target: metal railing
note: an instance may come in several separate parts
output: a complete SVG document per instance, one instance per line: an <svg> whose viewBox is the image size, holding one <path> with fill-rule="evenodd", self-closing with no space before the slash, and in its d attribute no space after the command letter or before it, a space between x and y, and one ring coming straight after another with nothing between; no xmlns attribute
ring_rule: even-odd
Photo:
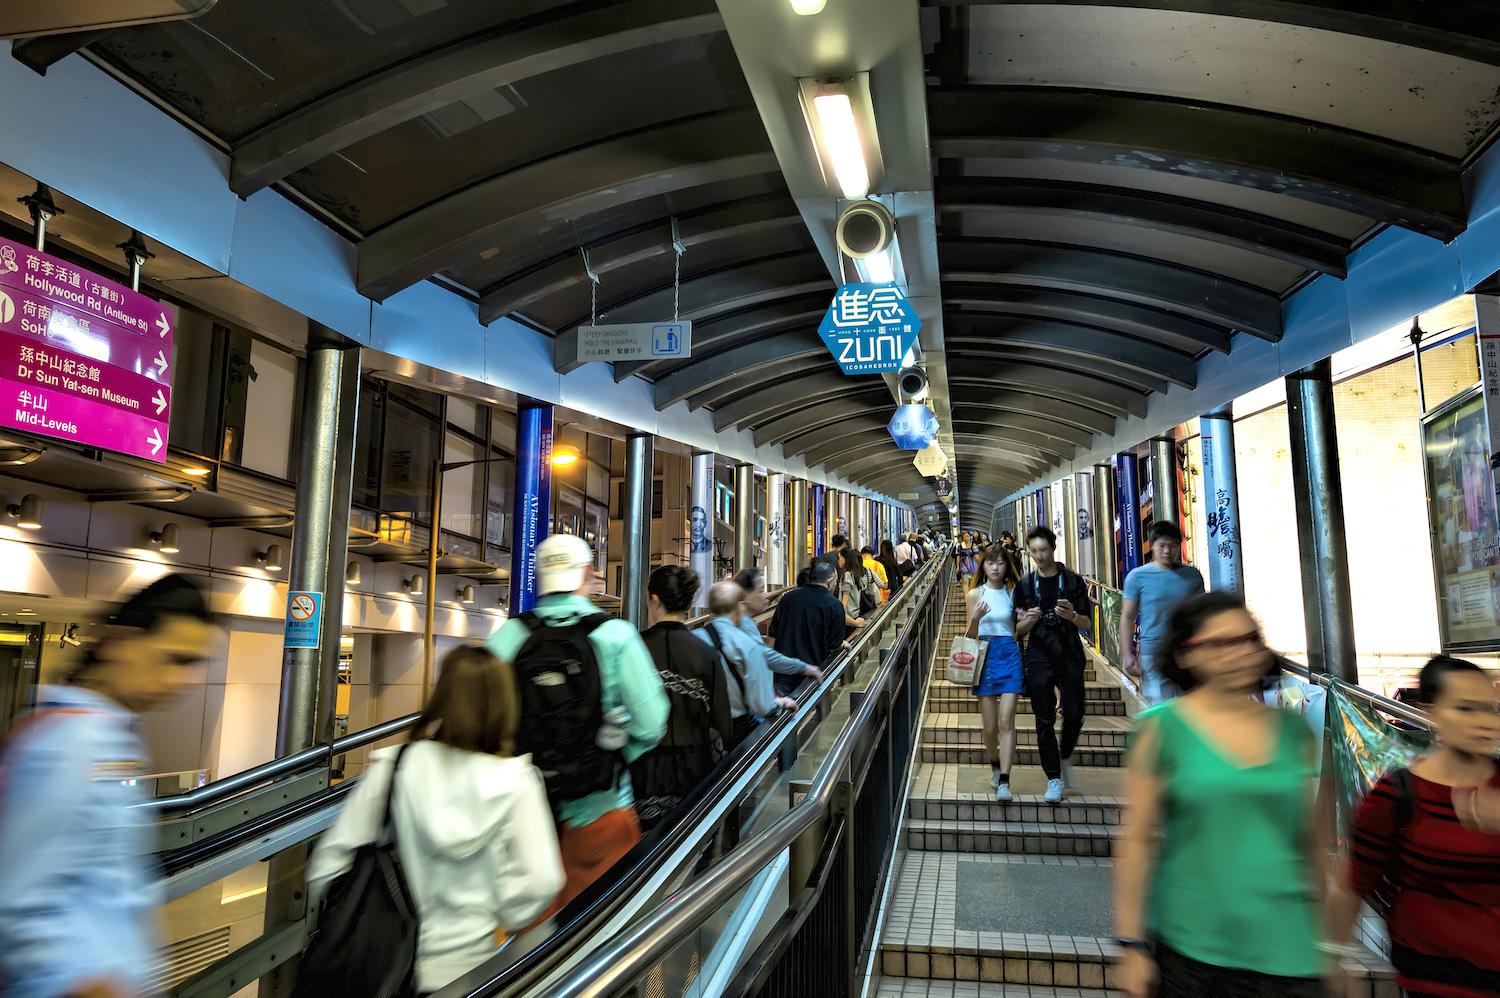
<svg viewBox="0 0 1500 998"><path fill-rule="evenodd" d="M912 614L891 648L882 648L879 667L862 693L851 694L851 715L800 798L786 813L728 855L726 859L589 955L575 970L536 993L546 998L596 998L626 994L641 980L652 977L676 948L695 945L694 932L733 902L738 894L785 855L790 877L791 906L747 965L755 969L734 981L737 994L835 997L856 994L873 939L880 892L889 863L925 689L946 605L952 565L943 551L895 598L912 600ZM469 998L483 998L500 992L480 989L469 992Z"/></svg>

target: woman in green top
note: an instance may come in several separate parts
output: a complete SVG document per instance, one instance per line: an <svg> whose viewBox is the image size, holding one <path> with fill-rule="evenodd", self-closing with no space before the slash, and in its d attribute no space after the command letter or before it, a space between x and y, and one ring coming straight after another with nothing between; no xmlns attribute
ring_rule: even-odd
<svg viewBox="0 0 1500 998"><path fill-rule="evenodd" d="M1313 806L1315 749L1312 733L1299 715L1267 708L1258 697L1278 669L1254 619L1236 597L1210 592L1186 600L1171 616L1161 664L1164 674L1185 691L1183 695L1140 714L1127 761L1126 812L1116 859L1116 920L1121 950L1118 985L1129 998L1205 998L1211 996L1298 998L1324 995L1324 962L1316 945L1321 933L1322 852L1317 843Z"/></svg>

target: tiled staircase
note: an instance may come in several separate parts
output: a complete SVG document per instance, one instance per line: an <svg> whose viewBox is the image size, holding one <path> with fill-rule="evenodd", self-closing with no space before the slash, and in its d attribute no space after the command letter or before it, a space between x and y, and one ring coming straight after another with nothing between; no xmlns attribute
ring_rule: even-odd
<svg viewBox="0 0 1500 998"><path fill-rule="evenodd" d="M905 827L905 854L894 869L881 940L879 998L1100 998L1113 994L1112 854L1121 816L1121 765L1129 724L1121 688L1089 673L1084 732L1074 753L1075 781L1062 805L1048 805L1039 798L1046 780L1037 765L1034 716L1024 696L1018 711L1018 760L1010 779L1017 799L1005 805L995 801L982 742L977 703L967 689L948 683L942 670L950 639L966 627L961 590L956 585L950 596L910 788ZM1370 977L1369 998L1397 994L1387 974Z"/></svg>

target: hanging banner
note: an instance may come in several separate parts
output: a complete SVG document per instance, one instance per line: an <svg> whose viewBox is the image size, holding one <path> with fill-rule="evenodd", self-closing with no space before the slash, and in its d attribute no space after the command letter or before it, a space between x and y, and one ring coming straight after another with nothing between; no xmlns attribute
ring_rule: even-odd
<svg viewBox="0 0 1500 998"><path fill-rule="evenodd" d="M788 586L787 501L787 476L782 473L768 473L767 480L766 542L767 549L766 572L768 586L775 588Z"/></svg>
<svg viewBox="0 0 1500 998"><path fill-rule="evenodd" d="M715 582L714 549L715 497L715 459L712 453L699 452L692 455L691 505L689 511L689 564L700 580L700 589L694 601L695 608L707 606L707 590Z"/></svg>
<svg viewBox="0 0 1500 998"><path fill-rule="evenodd" d="M1139 463L1135 453L1122 453L1117 456L1117 506L1119 517L1119 557L1121 565L1120 579L1124 579L1125 575L1142 564L1142 550L1140 533L1141 517L1141 498L1139 484Z"/></svg>
<svg viewBox="0 0 1500 998"><path fill-rule="evenodd" d="M1047 493L1047 506L1048 518L1045 522L1057 537L1055 556L1060 563L1067 564L1071 552L1067 543L1067 534L1064 528L1064 494L1063 483L1059 481L1053 483L1045 489Z"/></svg>
<svg viewBox="0 0 1500 998"><path fill-rule="evenodd" d="M921 328L921 320L896 284L851 283L839 287L819 327L819 334L845 375L896 372L903 367L903 359L916 342Z"/></svg>
<svg viewBox="0 0 1500 998"><path fill-rule="evenodd" d="M510 591L510 612L512 616L532 610L537 600L536 546L548 536L551 501L550 493L553 443L553 410L550 404L522 403L517 412L515 494L512 533Z"/></svg>
<svg viewBox="0 0 1500 998"><path fill-rule="evenodd" d="M1093 505L1092 472L1080 472L1075 474L1073 481L1074 507L1074 535L1077 540L1073 569L1085 577L1096 577Z"/></svg>
<svg viewBox="0 0 1500 998"><path fill-rule="evenodd" d="M827 517L826 486L816 483L812 488L812 516L813 550L814 556L820 556L826 553L828 537L827 530Z"/></svg>
<svg viewBox="0 0 1500 998"><path fill-rule="evenodd" d="M1203 474L1209 587L1213 590L1240 594L1243 590L1241 540L1238 508L1233 418L1229 410L1204 415L1200 420L1201 457Z"/></svg>
<svg viewBox="0 0 1500 998"><path fill-rule="evenodd" d="M1343 694L1340 682L1335 681L1327 696L1327 724L1332 743L1336 791L1337 825L1342 846L1347 848L1347 833L1359 803L1384 773L1394 769L1409 766L1426 747L1428 736L1426 731L1400 729L1363 702ZM1303 710L1311 719L1322 715L1321 704L1310 703Z"/></svg>
<svg viewBox="0 0 1500 998"><path fill-rule="evenodd" d="M922 450L933 443L939 431L939 420L927 405L919 403L900 404L888 423L887 429L899 450Z"/></svg>

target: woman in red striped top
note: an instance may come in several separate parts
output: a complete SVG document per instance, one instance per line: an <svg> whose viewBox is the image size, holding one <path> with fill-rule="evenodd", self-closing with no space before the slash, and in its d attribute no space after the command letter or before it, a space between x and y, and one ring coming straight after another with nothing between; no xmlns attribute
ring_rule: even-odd
<svg viewBox="0 0 1500 998"><path fill-rule="evenodd" d="M1466 661L1438 656L1423 668L1419 681L1421 697L1432 722L1435 747L1405 770L1388 773L1374 786L1360 808L1351 831L1351 848L1331 904L1330 926L1338 942L1348 942L1362 900L1378 894L1391 902L1386 918L1400 984L1413 998L1492 998L1500 993L1500 828L1490 827L1475 804L1477 788L1500 786L1495 754L1500 742L1500 706L1493 681L1477 666Z"/></svg>

